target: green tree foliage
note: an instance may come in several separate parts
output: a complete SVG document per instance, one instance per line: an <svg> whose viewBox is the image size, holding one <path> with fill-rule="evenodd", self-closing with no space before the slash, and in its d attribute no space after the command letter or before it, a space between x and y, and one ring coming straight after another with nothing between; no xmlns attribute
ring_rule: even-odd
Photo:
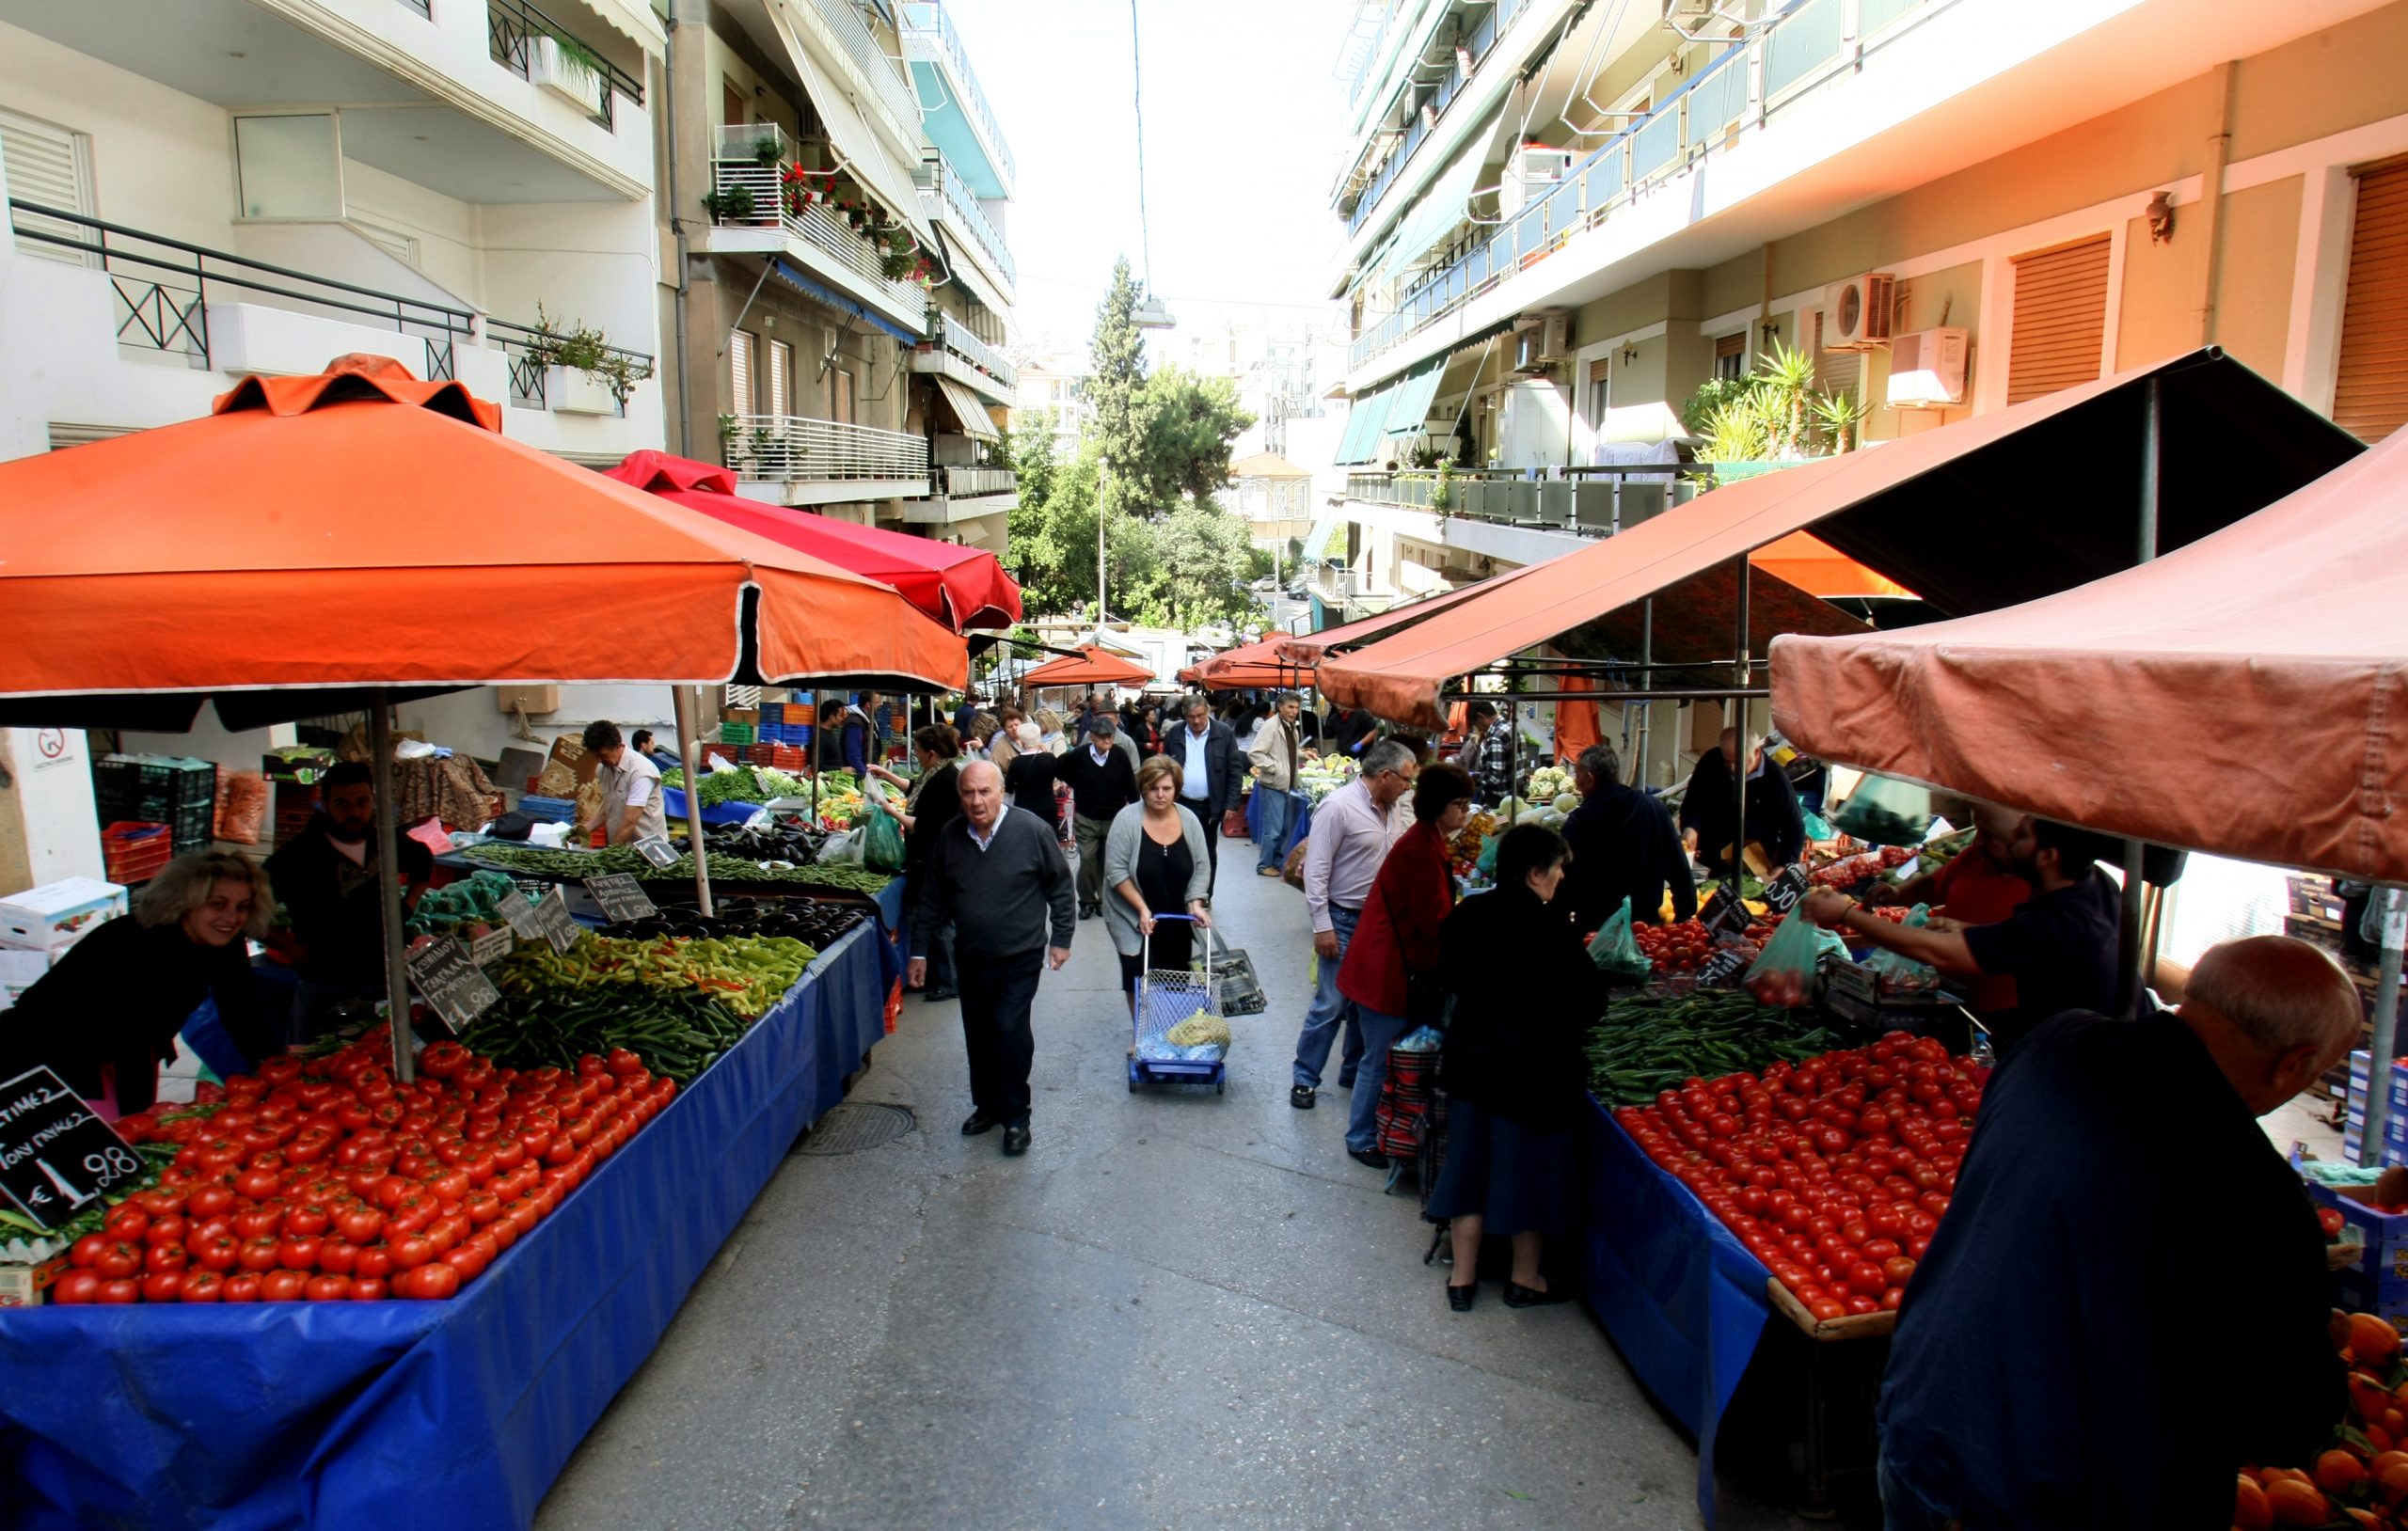
<svg viewBox="0 0 2408 1531"><path fill-rule="evenodd" d="M1166 367L1148 379L1144 390L1148 428L1142 457L1130 467L1139 503L1152 510L1175 505L1182 497L1202 500L1228 484L1231 448L1237 437L1255 422L1255 418L1241 407L1233 384L1228 379L1198 377L1176 367Z"/></svg>
<svg viewBox="0 0 2408 1531"><path fill-rule="evenodd" d="M1121 485L1133 485L1132 475L1144 459L1153 403L1146 390L1148 375L1142 333L1133 316L1140 295L1125 256L1115 263L1112 281L1099 310L1090 346L1090 370L1086 396L1092 407L1091 429L1102 458L1117 482L1114 493L1116 508L1129 502Z"/></svg>
<svg viewBox="0 0 2408 1531"><path fill-rule="evenodd" d="M1246 523L1208 498L1180 505L1158 521L1128 523L1143 530L1152 545L1133 572L1141 576L1116 603L1148 623L1189 630L1216 622L1239 623L1254 612L1255 601L1244 586L1260 562L1267 572L1268 560L1251 546Z"/></svg>

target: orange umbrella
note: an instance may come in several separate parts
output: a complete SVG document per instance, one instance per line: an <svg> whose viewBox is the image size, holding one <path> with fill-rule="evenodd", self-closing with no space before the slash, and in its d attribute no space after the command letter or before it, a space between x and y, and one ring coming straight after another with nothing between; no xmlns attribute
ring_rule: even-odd
<svg viewBox="0 0 2408 1531"><path fill-rule="evenodd" d="M387 358L346 358L322 377L244 380L207 418L0 465L0 603L10 612L11 641L0 647L0 693L182 692L342 686L452 687L511 680L818 683L851 681L948 689L967 682L966 646L889 588L502 437L497 410L455 383L420 383Z"/></svg>
<svg viewBox="0 0 2408 1531"><path fill-rule="evenodd" d="M1858 562L1808 532L1797 530L1751 553L1751 565L1825 600L1852 597L1915 598L1915 592Z"/></svg>
<svg viewBox="0 0 2408 1531"><path fill-rule="evenodd" d="M1060 657L1029 671L1020 681L1024 687L1037 688L1086 685L1142 686L1155 680L1152 670L1110 653L1098 644L1079 645L1075 655Z"/></svg>

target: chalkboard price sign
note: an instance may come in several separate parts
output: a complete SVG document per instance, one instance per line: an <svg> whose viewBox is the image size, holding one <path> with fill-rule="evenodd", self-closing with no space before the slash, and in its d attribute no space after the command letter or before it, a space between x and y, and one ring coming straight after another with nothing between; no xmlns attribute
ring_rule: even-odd
<svg viewBox="0 0 2408 1531"><path fill-rule="evenodd" d="M542 931L534 902L520 892L515 891L501 896L497 905L498 911L516 935L529 939L538 939Z"/></svg>
<svg viewBox="0 0 2408 1531"><path fill-rule="evenodd" d="M674 864L678 858L675 850L666 839L659 837L644 837L634 841L633 847L642 859L655 868L665 869Z"/></svg>
<svg viewBox="0 0 2408 1531"><path fill-rule="evenodd" d="M470 958L480 968L488 966L510 955L515 948L515 938L511 928L499 928L472 939L468 943Z"/></svg>
<svg viewBox="0 0 2408 1531"><path fill-rule="evenodd" d="M621 873L597 876L584 879L585 887L601 908L607 919L613 923L653 918L658 911L633 875Z"/></svg>
<svg viewBox="0 0 2408 1531"><path fill-rule="evenodd" d="M1753 958L1740 948L1727 947L1719 950L1697 970L1697 982L1700 986L1724 988L1735 987L1749 967L1752 965Z"/></svg>
<svg viewBox="0 0 2408 1531"><path fill-rule="evenodd" d="M146 1169L141 1157L104 1121L96 1115L54 1070L40 1066L0 1083L0 1192L20 1211L48 1230L67 1223L120 1182L136 1180Z"/></svg>
<svg viewBox="0 0 2408 1531"><path fill-rule="evenodd" d="M1751 922L1751 914L1733 891L1727 886L1717 890L1701 909L1698 917L1709 932L1716 935L1736 935L1744 931Z"/></svg>
<svg viewBox="0 0 2408 1531"><path fill-rule="evenodd" d="M1794 864L1785 868L1775 877L1765 885L1764 900L1775 914L1784 914L1803 899L1811 886L1804 868Z"/></svg>
<svg viewBox="0 0 2408 1531"><path fill-rule="evenodd" d="M557 953L565 954L574 946L581 932L567 908L561 886L556 883L534 907L537 930L552 946Z"/></svg>
<svg viewBox="0 0 2408 1531"><path fill-rule="evenodd" d="M420 995L456 1033L500 999L499 991L477 966L465 944L454 939L436 939L408 955L409 977Z"/></svg>

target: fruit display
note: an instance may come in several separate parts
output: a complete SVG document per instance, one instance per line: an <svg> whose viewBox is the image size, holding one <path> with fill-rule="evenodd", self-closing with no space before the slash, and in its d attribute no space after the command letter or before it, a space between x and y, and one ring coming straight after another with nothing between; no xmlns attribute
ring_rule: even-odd
<svg viewBox="0 0 2408 1531"><path fill-rule="evenodd" d="M1818 1320L1896 1309L1948 1202L1978 1112L1987 1071L1967 1059L1951 1059L1941 1043L1893 1031L1868 1048L1834 1051L1663 1088L1648 1105L1624 1105L1613 1115L1653 1162L1687 1186Z"/></svg>
<svg viewBox="0 0 2408 1531"><path fill-rule="evenodd" d="M1778 1061L1800 1062L1840 1047L1842 1039L1831 1032L1800 1019L1797 1012L1761 1007L1740 993L1707 990L1676 998L1617 996L1585 1042L1592 1092L1608 1106L1640 1106L1656 1099L1659 1092L1677 1088L1691 1078L1762 1068Z"/></svg>
<svg viewBox="0 0 2408 1531"><path fill-rule="evenodd" d="M2232 1525L2239 1531L2269 1531L2275 1526L2335 1526L2379 1531L2408 1526L2408 1365L2403 1365L2400 1334L2390 1322L2368 1314L2350 1314L2340 1353L2348 1366L2349 1413L2329 1445L2307 1468L2251 1467L2238 1475Z"/></svg>
<svg viewBox="0 0 2408 1531"><path fill-rule="evenodd" d="M1354 779L1358 773L1356 762L1343 756L1323 758L1306 762L1300 766L1297 775L1296 790L1305 796L1309 805L1317 806L1332 793Z"/></svg>
<svg viewBox="0 0 2408 1531"><path fill-rule="evenodd" d="M1889 846L1832 861L1810 873L1810 881L1815 886L1851 892L1884 872L1903 865L1916 859L1916 850L1902 846Z"/></svg>
<svg viewBox="0 0 2408 1531"><path fill-rule="evenodd" d="M1479 860L1488 837L1499 831L1502 827L1495 815L1484 810L1475 810L1449 844L1450 870L1458 878L1470 879L1477 874Z"/></svg>
<svg viewBox="0 0 2408 1531"><path fill-rule="evenodd" d="M1636 925L1632 935L1642 952L1651 958L1659 975L1695 971L1725 946L1734 947L1751 962L1779 923L1766 916L1752 919L1741 934L1720 944L1699 920L1693 919L1668 925Z"/></svg>
<svg viewBox="0 0 2408 1531"><path fill-rule="evenodd" d="M640 939L586 934L563 954L542 942L522 943L514 955L488 970L488 975L505 995L538 996L548 990L580 991L597 986L639 984L660 989L697 992L726 1003L745 1019L757 1019L785 996L818 955L813 947L788 937L734 936L692 939L666 936Z"/></svg>
<svg viewBox="0 0 2408 1531"><path fill-rule="evenodd" d="M229 1077L220 1102L122 1118L117 1129L132 1142L173 1148L157 1184L107 1212L101 1229L79 1238L49 1299L61 1304L450 1299L575 1192L587 1175L673 1101L678 1086L633 1052L578 1057L571 1068L510 1069L453 1041L425 1047L415 1081L397 1083L386 1069L391 1042L382 1027L325 1059L270 1058L256 1075Z"/></svg>

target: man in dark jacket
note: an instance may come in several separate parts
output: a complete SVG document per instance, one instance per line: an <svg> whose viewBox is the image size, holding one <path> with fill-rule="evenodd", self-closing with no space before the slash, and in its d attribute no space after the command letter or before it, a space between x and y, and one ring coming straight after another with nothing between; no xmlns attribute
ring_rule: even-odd
<svg viewBox="0 0 2408 1531"><path fill-rule="evenodd" d="M264 866L300 949L293 1018L296 1039L309 1039L325 1017L347 1001L379 999L387 993L386 956L378 878L381 867L372 835L376 800L372 771L366 764L346 761L329 768L320 784L322 806L303 831L269 857ZM398 847L405 912L414 908L434 873L431 852L420 842L403 835Z"/></svg>
<svg viewBox="0 0 2408 1531"><path fill-rule="evenodd" d="M1079 918L1091 918L1100 913L1103 894L1102 875L1103 847L1112 821L1121 809L1137 800L1133 765L1117 741L1117 718L1107 710L1090 715L1087 740L1066 750L1056 763L1057 779L1070 785L1074 800L1073 831L1080 860L1077 877Z"/></svg>
<svg viewBox="0 0 2408 1531"><path fill-rule="evenodd" d="M1196 815L1202 827L1211 876L1217 876L1217 848L1223 816L1242 802L1247 765L1229 725L1212 718L1209 700L1193 694L1182 702L1183 723L1173 728L1164 739L1164 752L1182 766L1180 802Z"/></svg>
<svg viewBox="0 0 2408 1531"><path fill-rule="evenodd" d="M1805 849L1803 820L1796 794L1782 770L1766 757L1759 739L1745 739L1746 804L1745 834L1736 832L1732 774L1743 754L1739 731L1725 729L1718 750L1709 752L1698 762L1685 794L1679 820L1687 850L1701 855L1708 866L1726 873L1749 842L1760 844L1775 869L1795 862Z"/></svg>
<svg viewBox="0 0 2408 1531"><path fill-rule="evenodd" d="M1879 1404L1881 1487L1890 1531L2227 1525L2237 1472L2245 1462L2308 1463L2342 1415L2346 1400L2320 1227L2302 1185L2256 1121L2314 1081L2353 1044L2364 1020L2353 985L2321 951L2289 937L2256 937L2213 947L2198 962L2179 1009L2127 1022L2075 1010L2047 1021L1992 1078L1947 1210L1906 1289ZM2158 1190L2165 1144L2179 1144L2183 1173L2215 1189L2215 1279L2199 1281L2193 1248L2135 1210ZM2129 1082L2149 1081L2149 1110L2132 1110Z"/></svg>
<svg viewBox="0 0 2408 1531"><path fill-rule="evenodd" d="M958 781L960 737L949 725L927 725L916 731L913 741L921 774L909 796L904 824L906 895L915 902L928 876L928 853L945 827L959 815ZM914 946L928 955L932 977L923 996L932 1003L958 997L953 929L943 927L927 932L925 941L915 936Z"/></svg>
<svg viewBox="0 0 2408 1531"><path fill-rule="evenodd" d="M972 1137L1002 1125L1004 1154L1017 1157L1029 1147L1031 1097L1028 1081L1033 1058L1032 1005L1041 971L1068 962L1075 922L1071 877L1054 831L1034 815L1012 808L1006 802L1001 771L979 760L961 768L958 783L961 815L947 824L929 848L927 877L913 913L913 949L907 980L916 989L927 981L924 932L953 924L974 1110L959 1130Z"/></svg>
<svg viewBox="0 0 2408 1531"><path fill-rule="evenodd" d="M1687 858L1668 810L1648 793L1620 783L1618 756L1609 745L1599 743L1583 751L1575 766L1575 784L1584 799L1564 821L1560 834L1572 852L1565 883L1576 926L1584 934L1596 932L1628 897L1635 923L1656 923L1668 887L1677 921L1686 921L1696 913L1695 887Z"/></svg>

